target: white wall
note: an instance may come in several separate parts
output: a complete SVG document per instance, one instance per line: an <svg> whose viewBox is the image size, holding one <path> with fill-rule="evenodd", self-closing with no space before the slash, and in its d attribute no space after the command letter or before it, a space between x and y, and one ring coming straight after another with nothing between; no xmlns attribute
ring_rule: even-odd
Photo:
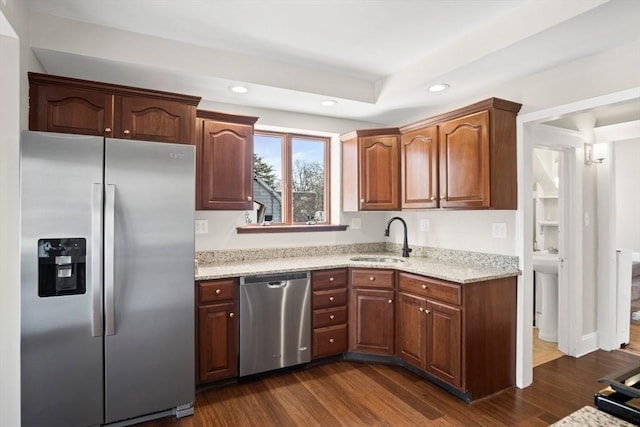
<svg viewBox="0 0 640 427"><path fill-rule="evenodd" d="M616 205L616 246L620 248L629 249L635 252L640 252L640 169L637 164L640 157L640 139L618 141L613 144L615 171Z"/></svg>

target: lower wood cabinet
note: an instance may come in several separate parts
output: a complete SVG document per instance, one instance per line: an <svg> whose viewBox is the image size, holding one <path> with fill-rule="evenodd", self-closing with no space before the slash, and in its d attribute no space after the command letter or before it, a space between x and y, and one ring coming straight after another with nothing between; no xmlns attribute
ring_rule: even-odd
<svg viewBox="0 0 640 427"><path fill-rule="evenodd" d="M394 277L396 273L392 270L358 269L351 269L350 312L350 334L349 351L356 352L390 355L394 355L394 307L395 295L394 288L395 284Z"/></svg>
<svg viewBox="0 0 640 427"><path fill-rule="evenodd" d="M196 383L202 384L228 378L232 378L238 376L238 326L237 279L224 279L220 280L197 282L196 286L197 310L197 364Z"/></svg>
<svg viewBox="0 0 640 427"><path fill-rule="evenodd" d="M346 267L337 269L325 270L312 272L312 359L316 359L341 354L347 351L348 345L348 329L347 325L348 315L348 294L347 290L348 278Z"/></svg>
<svg viewBox="0 0 640 427"><path fill-rule="evenodd" d="M506 278L466 284L458 284L408 273L400 272L398 276L398 292L396 334L397 355L408 363L443 381L463 393L470 400L475 400L497 392L515 384L516 292L516 277Z"/></svg>

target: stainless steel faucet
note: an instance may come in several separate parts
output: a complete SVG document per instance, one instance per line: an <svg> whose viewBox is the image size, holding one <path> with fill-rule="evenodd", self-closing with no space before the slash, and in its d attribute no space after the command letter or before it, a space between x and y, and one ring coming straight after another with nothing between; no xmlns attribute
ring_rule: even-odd
<svg viewBox="0 0 640 427"><path fill-rule="evenodd" d="M392 218L387 222L384 234L387 238L389 235L389 231L391 223L395 220L398 220L402 222L404 229L404 239L402 253L402 257L409 257L409 253L413 250L408 247L407 225L403 218L397 216Z"/></svg>

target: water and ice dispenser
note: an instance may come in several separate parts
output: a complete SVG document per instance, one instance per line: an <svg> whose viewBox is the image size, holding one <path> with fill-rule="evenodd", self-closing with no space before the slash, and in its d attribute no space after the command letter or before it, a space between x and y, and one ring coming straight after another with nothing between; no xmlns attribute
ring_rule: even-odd
<svg viewBox="0 0 640 427"><path fill-rule="evenodd" d="M86 292L86 238L51 238L38 240L38 296L43 297L83 294Z"/></svg>

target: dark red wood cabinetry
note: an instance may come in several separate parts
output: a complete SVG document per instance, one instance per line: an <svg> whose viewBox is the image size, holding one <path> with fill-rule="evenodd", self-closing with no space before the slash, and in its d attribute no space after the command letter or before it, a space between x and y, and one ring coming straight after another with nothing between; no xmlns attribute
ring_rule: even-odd
<svg viewBox="0 0 640 427"><path fill-rule="evenodd" d="M348 344L348 330L347 326L348 316L348 295L347 291L348 277L346 267L337 269L325 270L312 272L312 358L317 359L346 352Z"/></svg>

